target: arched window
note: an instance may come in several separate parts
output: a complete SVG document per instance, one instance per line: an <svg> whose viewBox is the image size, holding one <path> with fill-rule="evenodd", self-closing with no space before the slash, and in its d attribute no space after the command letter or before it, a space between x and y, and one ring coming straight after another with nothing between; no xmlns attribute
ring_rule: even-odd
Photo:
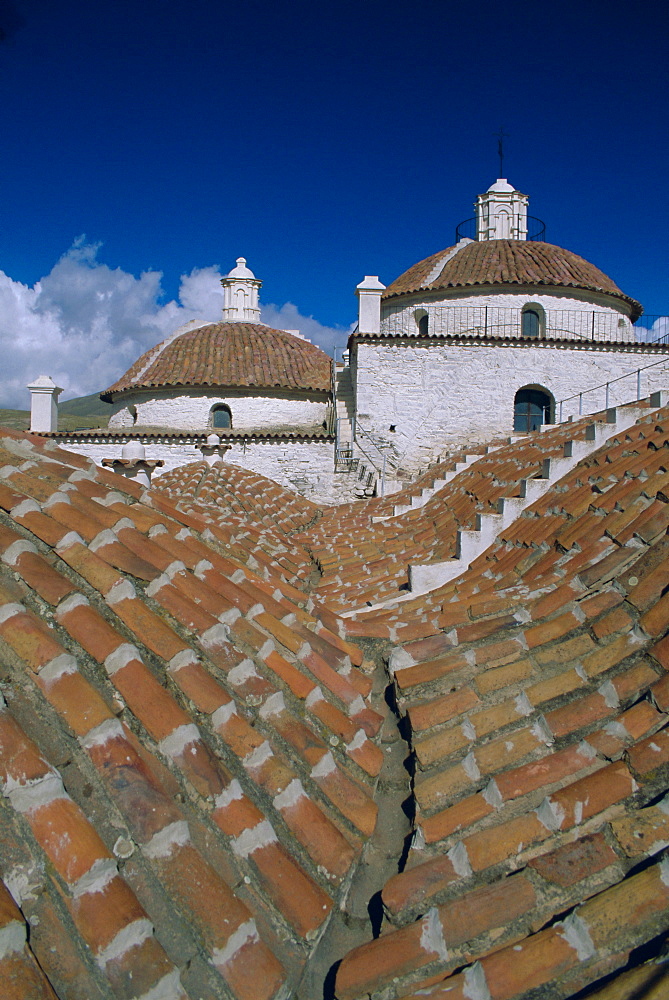
<svg viewBox="0 0 669 1000"><path fill-rule="evenodd" d="M523 388L516 393L514 401L514 431L522 433L538 430L543 424L552 422L552 412L553 400L550 394L540 389L532 388Z"/></svg>
<svg viewBox="0 0 669 1000"><path fill-rule="evenodd" d="M429 325L428 314L423 307L414 311L414 320L416 324L418 334L422 336L427 336L429 329Z"/></svg>
<svg viewBox="0 0 669 1000"><path fill-rule="evenodd" d="M506 239L510 238L511 232L511 218L508 209L502 208L497 210L495 215L496 227L496 238Z"/></svg>
<svg viewBox="0 0 669 1000"><path fill-rule="evenodd" d="M219 429L226 429L232 427L232 417L231 412L228 406L220 404L213 407L211 413L211 427Z"/></svg>
<svg viewBox="0 0 669 1000"><path fill-rule="evenodd" d="M521 336L524 338L538 338L543 336L545 323L545 314L543 308L537 304L532 303L523 307L521 318Z"/></svg>

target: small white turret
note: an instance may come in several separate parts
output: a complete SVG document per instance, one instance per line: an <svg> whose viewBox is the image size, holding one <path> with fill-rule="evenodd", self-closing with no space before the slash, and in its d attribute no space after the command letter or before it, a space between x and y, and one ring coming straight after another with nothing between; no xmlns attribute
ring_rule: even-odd
<svg viewBox="0 0 669 1000"><path fill-rule="evenodd" d="M481 241L499 239L527 240L527 223L528 197L513 188L505 178L500 178L483 194L479 195L476 202L477 240Z"/></svg>
<svg viewBox="0 0 669 1000"><path fill-rule="evenodd" d="M38 433L56 431L58 427L58 397L63 390L54 383L50 376L42 375L27 387L31 394L31 414L30 431Z"/></svg>
<svg viewBox="0 0 669 1000"><path fill-rule="evenodd" d="M380 333L381 296L386 286L380 282L378 276L365 276L364 280L355 288L359 303L358 331L362 333Z"/></svg>
<svg viewBox="0 0 669 1000"><path fill-rule="evenodd" d="M224 291L223 321L248 322L256 323L260 322L259 291L262 283L246 265L246 259L241 257L236 260L236 266L221 281Z"/></svg>
<svg viewBox="0 0 669 1000"><path fill-rule="evenodd" d="M129 441L122 446L121 456L123 460L133 461L137 462L146 460L146 450L144 445L138 441Z"/></svg>
<svg viewBox="0 0 669 1000"><path fill-rule="evenodd" d="M146 447L139 440L129 440L122 446L121 459L102 459L103 467L111 468L113 472L135 482L144 487L149 488L151 481L151 477L155 469L164 465L164 460L146 459Z"/></svg>

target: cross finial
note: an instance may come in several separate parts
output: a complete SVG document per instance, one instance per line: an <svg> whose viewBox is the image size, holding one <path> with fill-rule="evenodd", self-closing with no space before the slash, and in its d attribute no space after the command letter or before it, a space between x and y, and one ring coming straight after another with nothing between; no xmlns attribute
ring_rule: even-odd
<svg viewBox="0 0 669 1000"><path fill-rule="evenodd" d="M503 145L504 139L510 136L505 132L502 126L498 133L494 133L498 139L498 152L500 163L500 168L499 177L502 178L504 177L503 167L504 149Z"/></svg>

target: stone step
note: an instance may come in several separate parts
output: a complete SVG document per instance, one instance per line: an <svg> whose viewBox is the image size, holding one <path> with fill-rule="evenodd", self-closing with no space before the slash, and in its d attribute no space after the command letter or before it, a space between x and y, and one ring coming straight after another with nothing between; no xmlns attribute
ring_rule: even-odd
<svg viewBox="0 0 669 1000"><path fill-rule="evenodd" d="M585 441L567 441L563 448L563 456L545 460L540 477L521 481L520 490L521 496L500 501L500 509L497 514L478 515L475 529L460 529L457 538L457 558L438 563L410 564L408 568L409 578L409 591L373 605L350 609L342 613L343 618L391 607L415 599L416 595L437 589L463 573L475 558L482 554L496 539L501 531L511 523L554 482L558 481L585 456L600 447L603 441L622 433L635 423L637 419L648 414L650 408L669 405L669 393L661 390L648 397L648 406L628 406L608 409L604 421L594 422L586 427ZM485 454L499 450L502 444L486 448ZM388 518L371 518L375 522ZM408 505L404 505L407 510L412 508Z"/></svg>
<svg viewBox="0 0 669 1000"><path fill-rule="evenodd" d="M607 440L628 429L647 411L639 406L608 409L604 421L592 423L586 426L585 441L568 441L563 445L563 457L544 459L540 477L520 480L520 497L504 498L499 501L497 514L477 516L475 529L460 529L457 534L456 558L439 563L409 565L409 588L411 593L424 593L443 585L458 576L493 543L499 534L521 515L523 511L547 491L551 485L564 477L582 458L596 450Z"/></svg>
<svg viewBox="0 0 669 1000"><path fill-rule="evenodd" d="M455 463L454 468L450 469L441 475L441 477L433 482L432 486L423 488L420 494L411 498L411 502L396 505L394 509L394 513L389 517L398 516L410 510L419 509L423 507L430 499L459 473L467 468L481 456L479 455L467 455L462 462Z"/></svg>

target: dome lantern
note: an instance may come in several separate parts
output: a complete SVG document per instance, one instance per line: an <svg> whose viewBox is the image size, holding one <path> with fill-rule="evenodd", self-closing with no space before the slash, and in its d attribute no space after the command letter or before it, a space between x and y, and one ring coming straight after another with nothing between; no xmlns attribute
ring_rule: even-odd
<svg viewBox="0 0 669 1000"><path fill-rule="evenodd" d="M259 290L262 283L246 265L246 259L240 256L236 261L236 265L227 276L221 279L224 292L223 320L229 322L243 322L260 323Z"/></svg>
<svg viewBox="0 0 669 1000"><path fill-rule="evenodd" d="M485 241L495 239L503 239L526 240L528 233L527 223L528 197L513 188L505 178L499 178L485 193L478 196L476 203L477 241Z"/></svg>

